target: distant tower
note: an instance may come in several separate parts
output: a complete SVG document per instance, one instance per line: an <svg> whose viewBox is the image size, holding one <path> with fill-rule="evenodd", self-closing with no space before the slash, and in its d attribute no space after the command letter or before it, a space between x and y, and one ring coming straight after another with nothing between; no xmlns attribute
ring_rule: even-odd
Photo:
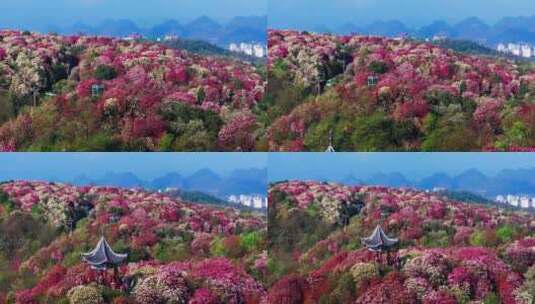
<svg viewBox="0 0 535 304"><path fill-rule="evenodd" d="M325 152L332 153L336 152L335 148L334 150L332 139L333 139L332 130L332 128L329 132L329 145Z"/></svg>

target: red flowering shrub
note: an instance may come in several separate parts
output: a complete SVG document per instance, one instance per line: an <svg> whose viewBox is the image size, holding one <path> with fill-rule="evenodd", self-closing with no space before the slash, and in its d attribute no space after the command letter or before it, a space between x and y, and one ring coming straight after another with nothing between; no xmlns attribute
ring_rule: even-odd
<svg viewBox="0 0 535 304"><path fill-rule="evenodd" d="M241 251L240 236L234 234L236 227L240 226L240 234L266 229L265 221L257 215L242 216L237 210L215 208L188 202L162 194L135 189L125 189L109 187L79 187L56 183L18 181L0 184L0 193L5 193L11 203L9 212L34 214L51 225L54 231L62 231L71 220L72 208L78 211L84 222L77 222L71 234L67 231L54 235L52 241L36 251L20 256L20 261L13 261L14 272L20 270L20 276L31 276L35 283L28 283L29 287L15 292L17 303L37 303L44 298L56 299L66 296L69 291L78 286L97 285L126 297L123 283L115 278L113 271L96 271L81 261L80 253L90 250L88 246L96 244L104 226L108 242L118 252L128 252L128 262L118 268L119 278L130 278L135 283L130 288L136 303L157 303L176 300L182 303L232 303L257 304L265 300L266 292L261 283L246 271L257 274L256 270L252 270L254 261L264 252L264 248L251 248L246 251ZM204 259L211 256L210 243L215 238L223 240L234 260L221 257L214 259ZM194 232L190 227L190 220L201 222L200 228L204 232ZM22 279L17 276L6 276L8 288ZM163 264L159 261L172 261L179 259L185 261ZM128 303L125 297L117 303ZM0 277L8 271L0 269ZM0 294L3 293L4 283L0 287ZM232 250L239 250L238 254L233 254Z"/></svg>
<svg viewBox="0 0 535 304"><path fill-rule="evenodd" d="M297 267L280 276L268 293L273 296L281 294L286 297L283 286L292 284L287 278L306 280L306 286L303 290L304 303L335 300L341 302L376 303L449 303L480 302L488 300L494 295L504 303L511 303L521 296L527 298L527 293L522 291L522 275L534 261L529 260L533 242L529 237L511 243L514 237L496 239L496 227L507 227L513 224L520 235L531 229L533 214L509 211L455 201L430 192L425 192L414 189L364 186L349 187L332 183L289 181L272 185L269 192L270 228L276 231L289 226L288 215L300 216L300 226L290 226L304 236L295 242L311 239L310 244L286 244L275 237L272 240L272 267L277 270L279 259ZM360 238L369 236L377 224L381 224L389 236L399 238L398 247L392 249L389 254L377 254L361 246ZM307 234L307 229L313 224L319 227L318 218L328 226ZM347 213L347 204L360 207L359 212ZM471 245L479 238L481 233L481 248ZM309 214L314 214L314 221L310 220ZM340 286L344 286L344 292L340 292Z"/></svg>
<svg viewBox="0 0 535 304"><path fill-rule="evenodd" d="M269 50L268 70L275 85L272 95L299 105L282 114L268 127L268 138L271 150L282 151L305 150L324 151L326 147L325 138L331 128L336 134L335 148L341 151L422 150L469 150L496 147L502 150L517 146L528 148L535 146L533 135L525 133L522 140L512 140L505 130L514 122L522 122L531 129L535 121L521 114L530 111L522 111L529 103L529 95L519 96L523 88L532 87L535 82L535 70L520 71L515 61L460 53L431 44L408 39L397 39L356 35L341 36L284 30L270 30L268 34ZM381 126L374 126L369 118L372 113L386 114ZM389 138L384 130L391 130L386 122L394 125L393 129L401 132ZM503 105L512 100L519 102L509 109ZM476 137L482 144L475 144Z"/></svg>
<svg viewBox="0 0 535 304"><path fill-rule="evenodd" d="M275 304L298 304L303 303L304 298L303 293L303 289L306 289L307 284L304 279L296 275L291 275L281 279L274 285L270 289L268 296L268 302Z"/></svg>
<svg viewBox="0 0 535 304"><path fill-rule="evenodd" d="M526 238L515 242L506 248L506 253L511 263L516 270L522 273L526 271L531 266L535 265L535 238L531 237L532 238Z"/></svg>
<svg viewBox="0 0 535 304"><path fill-rule="evenodd" d="M366 292L359 296L356 303L376 304L383 303L401 304L408 303L417 303L416 298L410 295L407 289L403 285L403 280L399 273L391 272L379 283L370 287Z"/></svg>
<svg viewBox="0 0 535 304"><path fill-rule="evenodd" d="M155 43L99 37L46 35L34 33L26 35L18 31L2 30L0 34L4 38L0 42L0 70L4 76L0 84L21 100L30 100L29 96L35 94L39 109L31 118L40 124L36 133L25 135L23 141L16 140L16 133L8 134L13 125L9 121L0 127L0 149L5 150L23 150L41 144L54 150L157 150L159 141L164 140L162 150L187 149L169 142L171 138L180 142L180 137L207 137L208 145L190 141L187 150L222 150L251 149L251 139L244 135L256 128L255 123L235 121L224 131L218 120L241 116L244 111L249 113L263 97L265 82L255 65L238 60L192 54ZM62 75L57 78L47 76L56 73L54 66L67 67L71 75ZM170 112L164 109L170 104L182 104L187 110ZM52 101L45 106L41 101L45 93L55 93ZM196 123L187 135L182 124ZM53 137L65 138L65 142L60 145L51 141ZM217 136L220 132L227 135L222 137L222 148L218 146ZM75 58L63 54L72 54Z"/></svg>
<svg viewBox="0 0 535 304"><path fill-rule="evenodd" d="M232 148L237 147L238 151L250 151L254 150L255 146L255 139L252 133L255 125L256 125L256 118L251 114L243 114L235 117L222 128L218 136L221 146L229 150L234 149Z"/></svg>
<svg viewBox="0 0 535 304"><path fill-rule="evenodd" d="M7 55L6 51L2 48L0 48L0 61L5 60L7 56Z"/></svg>

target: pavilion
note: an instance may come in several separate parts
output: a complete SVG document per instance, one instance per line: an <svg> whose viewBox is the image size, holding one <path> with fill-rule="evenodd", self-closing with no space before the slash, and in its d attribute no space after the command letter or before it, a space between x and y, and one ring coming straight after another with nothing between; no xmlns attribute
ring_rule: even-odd
<svg viewBox="0 0 535 304"><path fill-rule="evenodd" d="M128 255L115 253L104 237L102 237L95 248L90 252L82 254L82 260L91 266L93 269L104 272L110 268L114 268L114 277L118 282L118 265L125 261Z"/></svg>
<svg viewBox="0 0 535 304"><path fill-rule="evenodd" d="M361 238L361 242L370 250L374 252L379 252L387 251L398 243L398 238L389 238L384 231L380 225L378 225L370 236L366 238Z"/></svg>
<svg viewBox="0 0 535 304"><path fill-rule="evenodd" d="M127 258L127 254L119 254L114 252L104 237L102 237L95 248L91 252L82 254L83 260L93 268L97 270L105 270L111 267L115 267L121 263Z"/></svg>

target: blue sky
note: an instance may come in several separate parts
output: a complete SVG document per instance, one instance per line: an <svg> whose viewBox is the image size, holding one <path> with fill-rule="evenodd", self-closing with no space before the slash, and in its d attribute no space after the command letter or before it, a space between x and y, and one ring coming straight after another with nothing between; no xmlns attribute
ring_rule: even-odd
<svg viewBox="0 0 535 304"><path fill-rule="evenodd" d="M358 25L367 24L377 20L385 20L398 19L411 26L420 26L431 22L437 19L443 19L454 23L465 18L475 16L492 23L506 16L518 16L522 15L529 16L535 15L535 1L531 0L269 0L269 15L271 27L292 27L324 25L330 27L338 26L349 21Z"/></svg>
<svg viewBox="0 0 535 304"><path fill-rule="evenodd" d="M140 24L152 24L167 19L175 19L185 22L189 21L197 17L205 15L221 21L225 21L236 16L266 15L267 9L267 0L0 0L0 27L4 26L23 25L30 26L51 24L68 25L80 21L91 25L106 19L130 19Z"/></svg>
<svg viewBox="0 0 535 304"><path fill-rule="evenodd" d="M93 178L99 178L108 171L119 172L132 172L142 179L149 180L170 172L177 172L184 175L190 174L200 169L209 168L217 173L224 175L236 169L261 168L268 168L268 177L270 181L276 181L290 179L317 180L342 179L350 174L358 178L366 178L377 173L400 172L410 179L417 180L438 172L454 175L473 168L490 175L504 169L535 168L535 154L531 153L335 153L251 153L0 153L0 180L21 179L69 180L83 173Z"/></svg>
<svg viewBox="0 0 535 304"><path fill-rule="evenodd" d="M357 178L367 178L374 174L399 172L405 175L408 179L417 180L441 171L453 176L470 169L477 169L483 173L492 175L503 169L535 168L535 153L529 153L338 153L334 154L324 153L275 153L269 155L268 164L268 178L270 182L290 179L313 180L327 180L342 179L351 174Z"/></svg>
<svg viewBox="0 0 535 304"><path fill-rule="evenodd" d="M183 175L190 174L201 169L208 168L219 174L226 174L236 169L261 168L266 168L267 160L267 154L263 153L0 153L0 180L21 179L69 180L81 174L94 178L99 178L108 171L119 172L132 172L142 179L150 180L170 172L177 172Z"/></svg>

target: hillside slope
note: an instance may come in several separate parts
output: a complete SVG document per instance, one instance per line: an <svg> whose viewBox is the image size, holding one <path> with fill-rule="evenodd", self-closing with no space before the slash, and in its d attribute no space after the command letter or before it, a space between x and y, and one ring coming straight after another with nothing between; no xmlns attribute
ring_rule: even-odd
<svg viewBox="0 0 535 304"><path fill-rule="evenodd" d="M250 131L255 128L256 120L250 109L263 97L265 82L257 67L245 62L222 57L197 55L158 44L101 37L41 35L32 32L0 31L0 104L4 110L11 112L11 120L0 117L0 151L22 150L57 151L114 151L118 150L143 151L179 151L254 150L255 140Z"/></svg>
<svg viewBox="0 0 535 304"><path fill-rule="evenodd" d="M270 126L267 135L271 150L294 151L306 150L324 151L328 145L329 131L333 131L333 144L338 151L388 151L405 150L445 151L528 150L535 145L535 129L533 98L535 83L535 71L530 63L512 61L507 59L463 54L428 43L419 42L404 38L386 38L375 36L335 36L283 30L269 30L269 85L265 101L268 114L264 121Z"/></svg>
<svg viewBox="0 0 535 304"><path fill-rule="evenodd" d="M269 216L270 284L269 303L468 303L472 301L488 303L529 303L535 296L535 219L533 214L510 211L454 201L436 195L410 189L378 187L348 187L337 184L291 181L272 185L270 189ZM360 238L369 236L377 224L381 225L389 236L400 239L390 255L377 255L362 247Z"/></svg>
<svg viewBox="0 0 535 304"><path fill-rule="evenodd" d="M266 271L264 266L266 226L265 219L259 216L231 209L219 209L191 203L150 192L108 187L77 187L63 184L19 181L0 184L0 292L0 303L75 303L264 303L266 293L262 283ZM100 274L81 261L81 253L90 252L103 234L115 252L128 254L127 262L119 267L119 277L132 279L132 285L125 289L114 277L111 270ZM92 300L82 301L90 293Z"/></svg>

